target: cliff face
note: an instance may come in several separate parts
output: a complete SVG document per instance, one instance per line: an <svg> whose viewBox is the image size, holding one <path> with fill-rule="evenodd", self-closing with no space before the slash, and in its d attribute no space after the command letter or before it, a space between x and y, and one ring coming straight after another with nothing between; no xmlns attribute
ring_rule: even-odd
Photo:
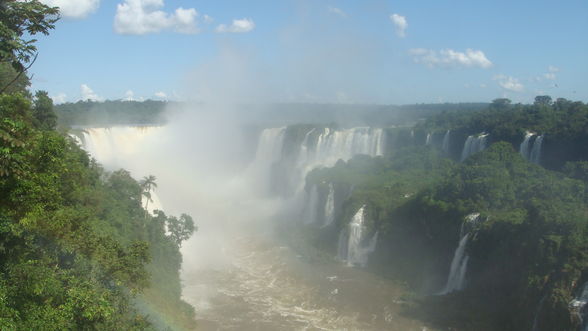
<svg viewBox="0 0 588 331"><path fill-rule="evenodd" d="M451 162L433 148L419 147L397 151L393 159L358 157L329 169L314 170L307 178L307 188L318 187L333 187L336 191L351 191L336 207L334 224L330 226L330 232L345 232L359 207L365 205L366 239L378 232L378 244L369 258L368 268L407 281L418 293L437 294L423 305L444 314L437 314L439 323L470 329L549 330L575 330L581 322L581 314L569 304L581 289L587 274L586 237L588 225L585 183L545 169L527 161L509 143L496 143L481 153L474 154L461 164ZM473 228L467 228L467 216L479 212L480 222ZM323 210L327 199L319 199L317 210ZM330 238L333 251L338 244L331 233ZM451 279L463 284L447 287ZM341 192L334 196L346 196Z"/></svg>

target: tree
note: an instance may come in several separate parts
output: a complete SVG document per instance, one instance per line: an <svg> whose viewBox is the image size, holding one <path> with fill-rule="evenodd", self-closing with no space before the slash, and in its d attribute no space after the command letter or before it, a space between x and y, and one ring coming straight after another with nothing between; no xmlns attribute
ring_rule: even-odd
<svg viewBox="0 0 588 331"><path fill-rule="evenodd" d="M498 98L493 100L490 106L492 108L496 108L500 109L508 107L511 103L512 102L510 99L506 98Z"/></svg>
<svg viewBox="0 0 588 331"><path fill-rule="evenodd" d="M53 109L53 102L46 91L37 91L35 95L34 106L33 111L33 115L37 123L36 123L39 128L43 130L53 130L57 123L57 117Z"/></svg>
<svg viewBox="0 0 588 331"><path fill-rule="evenodd" d="M25 36L33 36L40 33L48 36L49 30L54 28L55 24L59 18L57 7L50 7L36 0L26 0L22 1L12 0L2 0L0 3L0 62L9 63L17 72L16 76L6 85L0 87L1 94L29 68L25 65L32 65L37 54L36 39L25 39Z"/></svg>
<svg viewBox="0 0 588 331"><path fill-rule="evenodd" d="M15 77L17 77L18 73L12 66L12 65L6 62L0 62L0 89L6 86L5 93L12 93L19 92L28 95L27 89L30 85L30 81L27 75L20 75L15 81Z"/></svg>
<svg viewBox="0 0 588 331"><path fill-rule="evenodd" d="M155 181L156 177L152 175L148 175L150 176L146 176L140 181L140 185L142 189L142 195L146 198L145 209L145 214L147 218L148 212L148 202L153 201L151 197L151 192L155 187L156 189L157 185Z"/></svg>
<svg viewBox="0 0 588 331"><path fill-rule="evenodd" d="M167 228L170 234L171 239L180 247L182 242L190 237L196 229L193 220L190 216L186 214L182 214L179 218L173 216L169 216L167 220Z"/></svg>
<svg viewBox="0 0 588 331"><path fill-rule="evenodd" d="M552 98L551 97L547 95L542 95L544 96L536 96L535 99L534 104L537 105L549 106L552 102Z"/></svg>

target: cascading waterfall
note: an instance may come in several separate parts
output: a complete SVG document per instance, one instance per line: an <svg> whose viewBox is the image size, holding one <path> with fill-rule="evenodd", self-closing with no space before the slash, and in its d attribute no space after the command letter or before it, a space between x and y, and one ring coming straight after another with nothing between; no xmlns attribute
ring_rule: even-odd
<svg viewBox="0 0 588 331"><path fill-rule="evenodd" d="M444 154L448 155L450 151L450 134L451 130L447 130L443 138L442 143L442 150L444 153Z"/></svg>
<svg viewBox="0 0 588 331"><path fill-rule="evenodd" d="M282 153L283 143L286 127L282 127L276 128L265 129L261 132L254 159L247 169L248 175L247 177L252 178L256 181L256 185L261 194L266 194L272 190L270 190L272 183L272 168L274 164L280 160Z"/></svg>
<svg viewBox="0 0 588 331"><path fill-rule="evenodd" d="M524 139L519 148L519 153L528 161L536 164L540 164L541 156L542 144L544 136L543 134L538 136L532 132L526 131ZM535 137L534 141L533 141L532 137Z"/></svg>
<svg viewBox="0 0 588 331"><path fill-rule="evenodd" d="M448 278L445 286L439 294L444 295L456 291L462 290L465 285L465 279L469 257L466 252L467 243L470 238L471 234L475 231L476 225L480 220L480 213L473 213L466 216L460 230L460 238L458 246L455 251L450 267Z"/></svg>
<svg viewBox="0 0 588 331"><path fill-rule="evenodd" d="M161 127L112 127L110 128L87 128L82 131L82 144L83 148L104 165L110 168L116 168L124 166L123 161L133 157L136 150L136 144L146 143L149 137L163 128Z"/></svg>
<svg viewBox="0 0 588 331"><path fill-rule="evenodd" d="M335 203L334 198L335 192L334 187L332 183L329 183L329 190L326 201L325 205L324 214L324 222L323 227L329 226L334 220L335 216Z"/></svg>
<svg viewBox="0 0 588 331"><path fill-rule="evenodd" d="M463 161L473 154L481 151L485 149L487 140L488 134L482 133L476 136L471 135L467 138L462 151L461 157L461 161Z"/></svg>
<svg viewBox="0 0 588 331"><path fill-rule="evenodd" d="M355 155L360 154L375 156L383 155L383 129L374 129L363 127L343 130L331 130L326 127L318 137L315 147L310 149L315 151L311 157L306 159L306 165L313 167L318 165L327 166L333 166L338 159L348 160Z"/></svg>
<svg viewBox="0 0 588 331"><path fill-rule="evenodd" d="M540 164L541 156L542 143L544 136L545 135L539 135L535 140L533 144L529 158L529 161L536 164Z"/></svg>
<svg viewBox="0 0 588 331"><path fill-rule="evenodd" d="M128 165L128 160L133 158L136 152L137 145L142 144L151 144L150 137L163 127L111 127L109 128L86 128L81 131L81 137L75 134L69 134L77 143L93 157L109 170L115 170L120 167ZM143 207L153 214L155 210L163 210L162 204L153 186L149 192L150 197L149 199L145 196L141 196L141 203Z"/></svg>
<svg viewBox="0 0 588 331"><path fill-rule="evenodd" d="M347 266L357 266L364 267L367 265L369 254L374 251L377 243L378 232L375 233L369 241L365 244L365 227L364 223L365 219L365 204L356 212L348 226L347 238L345 238L344 231L341 232L339 240L339 258L347 263Z"/></svg>
<svg viewBox="0 0 588 331"><path fill-rule="evenodd" d="M426 146L427 144L427 146L431 144L431 133L427 133L425 144Z"/></svg>
<svg viewBox="0 0 588 331"><path fill-rule="evenodd" d="M571 310L579 317L581 328L580 326L580 330L584 331L588 331L588 282L585 282L579 294L571 301L569 305Z"/></svg>
<svg viewBox="0 0 588 331"><path fill-rule="evenodd" d="M531 150L531 138L535 136L535 133L530 132L526 130L524 139L519 148L519 152L526 160L530 160Z"/></svg>
<svg viewBox="0 0 588 331"><path fill-rule="evenodd" d="M331 167L339 160L346 161L359 154L364 154L372 156L382 156L384 149L384 130L379 128L359 127L344 130L335 130L328 128L313 128L308 131L297 147L296 158L292 166L292 161L284 162L288 168L286 174L282 173L281 177L285 176L290 179L288 184L284 185L284 189L296 196L303 191L306 174L316 167ZM285 135L287 128L276 128L264 129L261 133L255 158L250 167L255 173L253 178L258 178L259 181L272 180L272 167L289 157L282 153L283 145L290 142L285 142ZM264 188L269 188L270 183L264 183Z"/></svg>

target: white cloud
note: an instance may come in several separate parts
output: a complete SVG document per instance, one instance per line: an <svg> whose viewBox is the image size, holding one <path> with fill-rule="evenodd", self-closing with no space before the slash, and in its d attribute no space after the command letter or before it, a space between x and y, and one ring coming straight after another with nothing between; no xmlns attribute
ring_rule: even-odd
<svg viewBox="0 0 588 331"><path fill-rule="evenodd" d="M478 50L466 49L465 53L449 49L438 51L431 50L420 48L408 50L413 57L413 60L417 63L422 63L430 67L472 67L489 68L493 63L488 59L482 51Z"/></svg>
<svg viewBox="0 0 588 331"><path fill-rule="evenodd" d="M347 15L342 9L335 7L329 6L328 8L328 12L339 16L345 18L347 17Z"/></svg>
<svg viewBox="0 0 588 331"><path fill-rule="evenodd" d="M399 37L404 38L405 36L405 32L408 26L408 24L405 16L402 16L398 14L394 13L394 14L390 15L390 19L391 19L395 27L396 35Z"/></svg>
<svg viewBox="0 0 588 331"><path fill-rule="evenodd" d="M41 2L49 6L54 7L59 7L60 13L63 17L69 18L80 19L86 17L97 10L99 6L100 0L41 0Z"/></svg>
<svg viewBox="0 0 588 331"><path fill-rule="evenodd" d="M53 96L51 96L51 100L52 99L54 104L61 104L66 102L67 95L64 93L58 93L57 95Z"/></svg>
<svg viewBox="0 0 588 331"><path fill-rule="evenodd" d="M544 80L544 79L549 80L554 80L557 78L556 73L560 71L561 70L557 67L550 65L547 69L548 72L545 73L539 76L537 76L533 79L537 82L540 82Z"/></svg>
<svg viewBox="0 0 588 331"><path fill-rule="evenodd" d="M167 94L161 91L159 91L155 93L155 97L162 99L167 99Z"/></svg>
<svg viewBox="0 0 588 331"><path fill-rule="evenodd" d="M160 10L164 5L164 0L124 0L124 3L118 4L115 17L114 26L115 31L120 34L126 34L139 35L151 33L156 33L165 30L173 30L180 33L189 34L199 33L197 22L198 12L193 8L185 9L181 7L177 8L173 14L167 13Z"/></svg>
<svg viewBox="0 0 588 331"><path fill-rule="evenodd" d="M524 85L519 82L519 80L513 77L500 74L501 75L498 75L494 76L494 80L497 80L499 85L504 89L516 92L520 92L524 90Z"/></svg>
<svg viewBox="0 0 588 331"><path fill-rule="evenodd" d="M86 101L86 100L97 101L102 101L103 99L96 94L88 85L84 84L83 83L80 87L81 93L81 100Z"/></svg>
<svg viewBox="0 0 588 331"><path fill-rule="evenodd" d="M204 16L203 14L203 19L204 23L209 24L215 21L214 20L211 16L205 14Z"/></svg>
<svg viewBox="0 0 588 331"><path fill-rule="evenodd" d="M242 19L237 19L233 20L231 25L220 24L216 29L217 32L222 33L245 33L250 31L255 28L255 22L251 19L244 18Z"/></svg>
<svg viewBox="0 0 588 331"><path fill-rule="evenodd" d="M180 33L191 34L198 33L199 31L196 25L196 18L198 15L197 11L193 8L185 9L181 7L175 10L175 30Z"/></svg>

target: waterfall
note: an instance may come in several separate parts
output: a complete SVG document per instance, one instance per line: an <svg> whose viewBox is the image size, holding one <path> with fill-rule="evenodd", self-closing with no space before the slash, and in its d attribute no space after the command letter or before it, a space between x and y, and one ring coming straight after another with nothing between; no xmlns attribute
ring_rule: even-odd
<svg viewBox="0 0 588 331"><path fill-rule="evenodd" d="M481 221L479 213L473 213L466 216L460 230L460 238L458 246L455 251L450 267L448 278L443 290L439 292L440 295L444 295L456 291L464 289L465 283L465 279L469 257L466 252L467 243L471 235L476 229L477 224Z"/></svg>
<svg viewBox="0 0 588 331"><path fill-rule="evenodd" d="M531 132L527 131L526 130L524 139L519 148L519 152L526 160L530 160L531 150L531 138L536 134Z"/></svg>
<svg viewBox="0 0 588 331"><path fill-rule="evenodd" d="M69 135L76 143L77 144L82 147L84 146L84 144L81 138L78 136L74 134L69 134Z"/></svg>
<svg viewBox="0 0 588 331"><path fill-rule="evenodd" d="M317 167L332 167L339 160L346 161L359 154L364 154L372 156L382 156L384 151L384 130L377 128L361 127L339 130L335 130L328 128L313 128L306 132L302 141L295 142L296 158L294 162L282 153L283 145L294 143L286 140L287 128L278 128L264 129L261 133L255 158L250 167L256 172L256 177L269 192L270 184L262 182L276 178L273 171L279 171L279 178L287 178L286 183L282 185L285 193L283 196L299 196L303 189L306 175L313 169ZM278 169L274 169L277 165Z"/></svg>
<svg viewBox="0 0 588 331"><path fill-rule="evenodd" d="M447 130L443 138L442 143L442 151L447 155L449 155L450 151L450 134L451 130Z"/></svg>
<svg viewBox="0 0 588 331"><path fill-rule="evenodd" d="M485 149L487 140L488 134L482 133L476 136L470 135L465 141L461 156L461 161L463 161L473 154L481 151Z"/></svg>
<svg viewBox="0 0 588 331"><path fill-rule="evenodd" d="M111 127L109 128L86 128L81 131L81 137L75 134L69 134L77 143L108 170L115 170L121 167L133 167L133 162L128 161L135 159L138 145L151 145L154 139L158 139L153 135L164 128L160 127ZM155 210L163 210L162 204L154 188L149 191L150 199L141 195L141 204L143 208L148 210L149 213L153 214Z"/></svg>
<svg viewBox="0 0 588 331"><path fill-rule="evenodd" d="M544 135L537 136L536 134L532 132L526 131L524 139L519 148L519 153L528 161L536 164L540 164L541 158L542 143L543 141ZM532 142L532 137L535 137L534 141Z"/></svg>
<svg viewBox="0 0 588 331"><path fill-rule="evenodd" d="M542 143L544 136L545 135L539 135L535 140L532 147L529 158L529 161L536 164L540 164L541 156Z"/></svg>
<svg viewBox="0 0 588 331"><path fill-rule="evenodd" d="M332 183L329 183L329 190L326 201L325 205L324 214L324 222L323 227L325 227L329 225L334 221L335 213L335 205L334 198L335 192L334 187Z"/></svg>
<svg viewBox="0 0 588 331"><path fill-rule="evenodd" d="M286 129L284 126L279 128L275 128L265 129L261 132L253 162L251 163L246 171L248 173L248 177L254 179L256 182L258 193L262 194L267 194L271 191L273 175L273 167L275 163L279 161L282 155L282 151L284 136Z"/></svg>
<svg viewBox="0 0 588 331"><path fill-rule="evenodd" d="M150 144L154 138L154 134L163 129L162 127L112 127L110 128L87 128L82 131L81 144L86 151L108 169L113 170L123 167L127 168L128 162L124 160L134 159L136 153L138 144Z"/></svg>
<svg viewBox="0 0 588 331"><path fill-rule="evenodd" d="M456 250L450 267L450 271L447 282L444 288L441 292L441 294L447 294L457 290L461 290L463 289L469 256L465 253L465 249L469 238L470 233L468 233L461 238L459 244Z"/></svg>
<svg viewBox="0 0 588 331"><path fill-rule="evenodd" d="M314 153L311 157L307 159L307 165L313 165L332 166L340 159L346 161L355 155L360 154L375 156L383 155L383 129L373 129L364 127L342 130L331 130L326 127L318 137L317 142L314 148Z"/></svg>
<svg viewBox="0 0 588 331"><path fill-rule="evenodd" d="M584 331L588 331L588 282L585 282L581 290L575 298L571 301L569 305L570 309L579 317L581 329L580 330Z"/></svg>
<svg viewBox="0 0 588 331"><path fill-rule="evenodd" d="M367 265L369 254L374 251L377 243L378 233L377 231L365 244L365 227L364 223L365 219L365 204L356 212L348 226L348 233L347 240L345 240L344 231L341 232L339 240L339 258L347 263L347 266L357 266L364 267Z"/></svg>
<svg viewBox="0 0 588 331"><path fill-rule="evenodd" d="M431 144L431 133L427 133L425 144L426 146L427 144L427 146Z"/></svg>

